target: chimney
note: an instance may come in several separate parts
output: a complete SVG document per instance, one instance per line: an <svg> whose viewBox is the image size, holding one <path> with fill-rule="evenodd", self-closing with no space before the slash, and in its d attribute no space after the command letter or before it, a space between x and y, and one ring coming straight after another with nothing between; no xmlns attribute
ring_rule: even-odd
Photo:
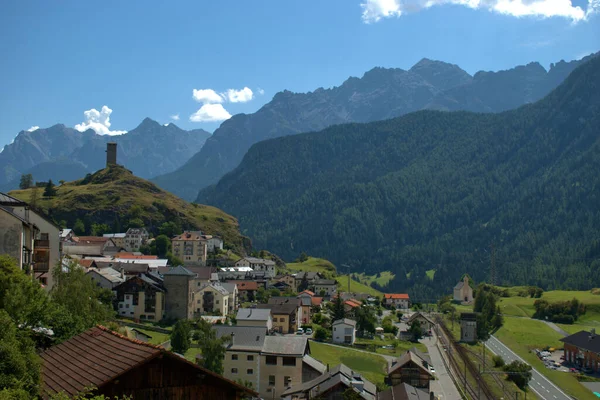
<svg viewBox="0 0 600 400"><path fill-rule="evenodd" d="M234 344L235 334L236 333L231 333L231 342L232 346Z"/></svg>
<svg viewBox="0 0 600 400"><path fill-rule="evenodd" d="M106 154L107 152L106 161L106 167L108 167L111 165L116 165L117 163L117 143L113 142L109 142L107 143L107 147Z"/></svg>

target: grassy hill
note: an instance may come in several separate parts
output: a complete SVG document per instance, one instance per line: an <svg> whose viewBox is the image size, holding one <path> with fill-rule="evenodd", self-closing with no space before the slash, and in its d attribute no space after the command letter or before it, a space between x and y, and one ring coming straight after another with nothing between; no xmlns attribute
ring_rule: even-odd
<svg viewBox="0 0 600 400"><path fill-rule="evenodd" d="M334 264L329 261L325 259L312 257L308 257L306 261L302 262L286 263L286 267L292 271L318 272L325 273L323 272L336 273L336 268Z"/></svg>
<svg viewBox="0 0 600 400"><path fill-rule="evenodd" d="M350 279L350 292L355 293L365 293L369 294L373 296L377 296L382 297L382 292L370 286L364 284L353 279ZM348 275L341 275L335 277L335 278L339 285L339 290L346 292L348 288Z"/></svg>
<svg viewBox="0 0 600 400"><path fill-rule="evenodd" d="M56 187L58 193L53 198L42 198L43 188L11 191L10 195L32 204L46 213L58 223L73 227L77 219L82 219L88 232L92 224L106 224L114 230L123 230L134 220L140 221L156 235L161 224L171 221L176 222L184 229L199 229L208 233L219 236L238 253L244 253L250 246L249 240L240 234L237 219L214 207L189 203L159 188L150 182L135 176L128 170L121 166L110 166L83 179L65 183Z"/></svg>

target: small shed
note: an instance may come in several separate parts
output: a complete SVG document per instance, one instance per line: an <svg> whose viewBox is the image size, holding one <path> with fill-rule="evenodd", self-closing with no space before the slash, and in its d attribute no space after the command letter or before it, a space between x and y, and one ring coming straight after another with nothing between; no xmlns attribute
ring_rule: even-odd
<svg viewBox="0 0 600 400"><path fill-rule="evenodd" d="M356 335L356 321L345 318L337 320L332 323L333 337L333 342L353 345L355 341Z"/></svg>

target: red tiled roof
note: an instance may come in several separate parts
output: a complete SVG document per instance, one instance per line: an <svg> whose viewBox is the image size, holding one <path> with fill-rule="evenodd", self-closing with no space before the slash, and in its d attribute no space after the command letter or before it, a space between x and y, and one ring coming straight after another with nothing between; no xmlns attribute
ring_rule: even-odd
<svg viewBox="0 0 600 400"><path fill-rule="evenodd" d="M85 268L89 268L93 265L91 264L95 261L92 259L82 259L76 262L81 266Z"/></svg>
<svg viewBox="0 0 600 400"><path fill-rule="evenodd" d="M255 395L256 393L190 362L158 346L127 337L101 326L97 326L45 351L41 355L42 361L43 395L64 392L69 396L73 396L92 386L98 388L134 368L147 362L161 354L172 357L183 363L190 364L205 374L223 381L244 392Z"/></svg>
<svg viewBox="0 0 600 400"><path fill-rule="evenodd" d="M355 300L348 300L343 303L347 305L348 305L353 308L362 306L361 305L361 303Z"/></svg>
<svg viewBox="0 0 600 400"><path fill-rule="evenodd" d="M311 296L311 297L315 296L315 293L309 290L305 290L299 293L298 294L298 295L307 294Z"/></svg>
<svg viewBox="0 0 600 400"><path fill-rule="evenodd" d="M407 294L384 294L384 298L387 299L404 299L408 300L409 299L409 295Z"/></svg>
<svg viewBox="0 0 600 400"><path fill-rule="evenodd" d="M312 297L311 299L312 305L317 306L322 304L323 298L321 297Z"/></svg>

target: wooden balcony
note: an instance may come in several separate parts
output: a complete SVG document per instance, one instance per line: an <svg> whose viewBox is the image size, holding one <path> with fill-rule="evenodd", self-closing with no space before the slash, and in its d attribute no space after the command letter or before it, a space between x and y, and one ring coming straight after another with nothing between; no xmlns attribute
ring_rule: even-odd
<svg viewBox="0 0 600 400"><path fill-rule="evenodd" d="M34 242L34 248L37 249L49 249L50 247L50 245L49 240L45 240L37 239Z"/></svg>
<svg viewBox="0 0 600 400"><path fill-rule="evenodd" d="M33 269L34 273L42 273L49 272L49 267L50 263L48 262L35 262L33 265Z"/></svg>

